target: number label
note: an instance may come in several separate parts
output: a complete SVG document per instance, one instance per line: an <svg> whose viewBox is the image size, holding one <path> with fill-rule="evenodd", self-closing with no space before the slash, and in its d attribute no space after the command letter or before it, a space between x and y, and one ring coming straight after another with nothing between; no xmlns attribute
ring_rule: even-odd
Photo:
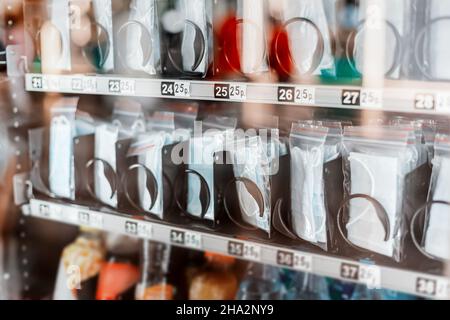
<svg viewBox="0 0 450 320"><path fill-rule="evenodd" d="M217 99L230 99L230 88L229 84L215 84L214 87L214 97Z"/></svg>
<svg viewBox="0 0 450 320"><path fill-rule="evenodd" d="M161 82L161 94L162 96L175 97L190 97L190 82L178 81L176 82Z"/></svg>
<svg viewBox="0 0 450 320"><path fill-rule="evenodd" d="M297 87L296 86L295 93L295 102L299 104L308 105L314 105L315 103L315 88Z"/></svg>
<svg viewBox="0 0 450 320"><path fill-rule="evenodd" d="M126 221L125 224L125 233L132 236L136 236L144 238L151 238L152 236L152 226L151 224L132 221Z"/></svg>
<svg viewBox="0 0 450 320"><path fill-rule="evenodd" d="M196 233L194 232L186 231L171 230L170 235L170 239L172 243L196 249L201 249L202 247L202 239L201 234Z"/></svg>
<svg viewBox="0 0 450 320"><path fill-rule="evenodd" d="M365 284L370 288L373 289L377 289L381 288L381 272L380 268L374 265L361 265L359 268L359 281Z"/></svg>
<svg viewBox="0 0 450 320"><path fill-rule="evenodd" d="M342 105L351 106L360 106L360 101L361 91L359 90L343 90L342 93Z"/></svg>
<svg viewBox="0 0 450 320"><path fill-rule="evenodd" d="M253 244L242 243L240 242L229 241L228 244L228 254L235 256L240 257L244 259L255 261L260 261L261 259L261 247Z"/></svg>
<svg viewBox="0 0 450 320"><path fill-rule="evenodd" d="M277 253L277 264L281 266L286 266L298 270L302 271L311 272L312 270L312 257L310 256L298 253L279 250Z"/></svg>
<svg viewBox="0 0 450 320"><path fill-rule="evenodd" d="M109 93L116 94L127 94L134 95L135 93L135 82L134 80L124 79L119 79L115 80L109 80L108 85L108 87Z"/></svg>
<svg viewBox="0 0 450 320"><path fill-rule="evenodd" d="M357 281L359 280L359 266L354 264L342 263L341 266L340 274L343 279L347 279Z"/></svg>
<svg viewBox="0 0 450 320"><path fill-rule="evenodd" d="M430 111L435 109L435 96L432 94L417 94L415 98L415 109L422 110L426 110Z"/></svg>
<svg viewBox="0 0 450 320"><path fill-rule="evenodd" d="M416 292L419 294L431 296L436 296L437 290L437 281L432 279L422 278L424 277L418 277L416 281Z"/></svg>
<svg viewBox="0 0 450 320"><path fill-rule="evenodd" d="M293 87L278 87L278 101L281 102L285 102L294 103L295 101L295 88Z"/></svg>
<svg viewBox="0 0 450 320"><path fill-rule="evenodd" d="M39 77L33 76L31 80L31 84L33 89L42 89L43 87L43 82L42 77L38 76Z"/></svg>
<svg viewBox="0 0 450 320"><path fill-rule="evenodd" d="M89 226L95 228L102 228L103 226L103 218L102 214L99 214L91 212L92 213L80 211L78 214L78 219L80 224L82 225Z"/></svg>
<svg viewBox="0 0 450 320"><path fill-rule="evenodd" d="M245 101L246 99L247 93L247 86L243 84L230 84L229 87L229 99L232 100Z"/></svg>

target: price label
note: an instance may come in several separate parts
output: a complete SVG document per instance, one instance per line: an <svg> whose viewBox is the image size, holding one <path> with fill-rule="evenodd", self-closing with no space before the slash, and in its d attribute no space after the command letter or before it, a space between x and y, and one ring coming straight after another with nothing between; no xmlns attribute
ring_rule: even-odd
<svg viewBox="0 0 450 320"><path fill-rule="evenodd" d="M253 244L244 243L240 242L230 241L228 243L228 254L235 256L240 257L244 259L255 261L260 261L261 259L261 247L257 245Z"/></svg>
<svg viewBox="0 0 450 320"><path fill-rule="evenodd" d="M152 236L153 229L151 224L143 222L131 221L126 221L125 224L125 233L132 236L135 236L143 238L151 238Z"/></svg>
<svg viewBox="0 0 450 320"><path fill-rule="evenodd" d="M97 85L96 78L92 77L87 77L83 78L72 78L72 91L74 91L86 93L95 93L97 89Z"/></svg>
<svg viewBox="0 0 450 320"><path fill-rule="evenodd" d="M279 250L277 253L277 264L281 266L286 266L298 270L308 272L312 272L312 256L306 255L299 253Z"/></svg>
<svg viewBox="0 0 450 320"><path fill-rule="evenodd" d="M78 215L79 223L82 225L89 226L95 228L101 229L103 226L103 215L98 213L80 211Z"/></svg>
<svg viewBox="0 0 450 320"><path fill-rule="evenodd" d="M43 89L43 80L41 76L33 76L31 79L31 83L32 89L36 89L38 90Z"/></svg>
<svg viewBox="0 0 450 320"><path fill-rule="evenodd" d="M360 90L343 90L342 93L341 101L342 105L349 106L360 106L360 102L361 92Z"/></svg>
<svg viewBox="0 0 450 320"><path fill-rule="evenodd" d="M245 101L247 97L247 86L244 84L230 84L229 87L229 98L230 100Z"/></svg>
<svg viewBox="0 0 450 320"><path fill-rule="evenodd" d="M229 84L215 84L214 87L214 97L217 99L230 99L230 97Z"/></svg>
<svg viewBox="0 0 450 320"><path fill-rule="evenodd" d="M340 274L341 278L350 280L357 281L359 280L359 265L346 263L342 263L341 265Z"/></svg>
<svg viewBox="0 0 450 320"><path fill-rule="evenodd" d="M377 289L381 288L381 272L380 268L374 265L360 265L359 268L359 281L365 284L371 289Z"/></svg>
<svg viewBox="0 0 450 320"><path fill-rule="evenodd" d="M108 83L108 89L109 93L116 94L134 95L135 93L135 81L130 79L117 79L113 80L109 80Z"/></svg>
<svg viewBox="0 0 450 320"><path fill-rule="evenodd" d="M282 87L278 87L278 101L281 102L294 103L296 99L296 91L295 87L288 87L280 86Z"/></svg>
<svg viewBox="0 0 450 320"><path fill-rule="evenodd" d="M415 100L415 109L419 110L423 110L430 111L435 110L436 106L435 96L432 94L422 93L420 93L416 95Z"/></svg>
<svg viewBox="0 0 450 320"><path fill-rule="evenodd" d="M49 205L45 204L39 204L38 211L38 215L42 217L50 217L50 209Z"/></svg>
<svg viewBox="0 0 450 320"><path fill-rule="evenodd" d="M442 94L438 94L436 98L436 110L439 112L450 112L450 93L440 93Z"/></svg>
<svg viewBox="0 0 450 320"><path fill-rule="evenodd" d="M299 104L306 105L315 105L315 88L307 87L296 87L295 90L295 102Z"/></svg>
<svg viewBox="0 0 450 320"><path fill-rule="evenodd" d="M201 249L202 247L202 235L194 232L188 231L171 230L170 235L171 242L175 244L181 245L195 249Z"/></svg>
<svg viewBox="0 0 450 320"><path fill-rule="evenodd" d="M382 108L383 97L382 90L372 89L362 89L361 92L360 103L361 107L370 108Z"/></svg>
<svg viewBox="0 0 450 320"><path fill-rule="evenodd" d="M176 97L190 97L191 94L190 89L190 82L183 81L179 81L173 82L161 82L161 95L163 96Z"/></svg>
<svg viewBox="0 0 450 320"><path fill-rule="evenodd" d="M422 295L426 295L432 297L444 299L448 299L450 294L450 283L446 280L440 280L423 277L418 277L416 280L416 293Z"/></svg>

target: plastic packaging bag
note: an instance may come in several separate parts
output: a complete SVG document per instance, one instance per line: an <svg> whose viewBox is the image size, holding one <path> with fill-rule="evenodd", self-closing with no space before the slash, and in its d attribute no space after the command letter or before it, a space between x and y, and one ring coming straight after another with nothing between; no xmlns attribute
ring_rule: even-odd
<svg viewBox="0 0 450 320"><path fill-rule="evenodd" d="M206 118L203 123L203 127L206 131L200 136L195 136L190 139L189 144L189 148L188 169L197 174L189 174L188 178L187 211L192 215L200 217L204 214L204 219L215 221L215 204L213 200L204 213L202 194L202 183L206 183L210 196L214 195L214 188L215 184L214 177L214 154L224 150L225 146L226 136L232 134L236 125L236 119L224 117L212 117Z"/></svg>
<svg viewBox="0 0 450 320"><path fill-rule="evenodd" d="M288 34L292 58L294 62L297 73L300 75L310 74L315 75L320 75L325 73L335 75L335 64L332 49L332 37L328 22L325 7L329 10L333 9L333 3L313 0L282 0L283 21ZM327 12L332 16L332 12Z"/></svg>
<svg viewBox="0 0 450 320"><path fill-rule="evenodd" d="M446 135L438 135L436 138L436 154L433 160L433 170L429 196L429 201L440 201L448 203L438 203L432 204L427 212L426 227L424 241L424 248L425 252L434 257L445 260L450 260L450 216L449 212L450 204L450 194L448 185L450 177L450 136Z"/></svg>
<svg viewBox="0 0 450 320"><path fill-rule="evenodd" d="M402 76L402 59L403 51L408 49L406 42L412 20L412 0L393 0L384 2L385 9L384 11L386 27L385 40L384 44L385 48L385 54L384 58L385 64L384 70L387 77L397 79ZM347 57L352 67L360 74L363 72L364 57L365 31L367 24L375 24L379 14L383 14L379 8L373 7L369 7L370 0L360 0L359 10L360 20L359 26L354 39L353 52L349 52L351 47L350 38L347 44Z"/></svg>
<svg viewBox="0 0 450 320"><path fill-rule="evenodd" d="M346 227L348 240L357 247L386 256L398 261L402 258L403 243L406 231L405 216L402 211L405 185L405 176L419 165L417 150L414 145L416 140L414 131L401 128L368 126L366 127L346 127L344 135L344 185L349 217Z"/></svg>
<svg viewBox="0 0 450 320"><path fill-rule="evenodd" d="M154 75L160 72L160 44L159 29L157 9L157 5L155 0L132 0L130 4L130 9L128 21L118 30L119 37L124 43L119 51L121 57L121 61L124 66L132 72L143 72L149 75Z"/></svg>
<svg viewBox="0 0 450 320"><path fill-rule="evenodd" d="M112 5L111 0L92 0L92 3L95 21L97 28L96 30L97 34L97 42L95 46L94 58L96 55L96 63L97 69L103 72L112 72L114 69L114 40L112 10Z"/></svg>
<svg viewBox="0 0 450 320"><path fill-rule="evenodd" d="M76 135L75 115L78 98L65 98L57 102L53 107L51 111L50 137L49 148L49 189L56 196L69 199L75 199L75 176L74 162L73 139Z"/></svg>

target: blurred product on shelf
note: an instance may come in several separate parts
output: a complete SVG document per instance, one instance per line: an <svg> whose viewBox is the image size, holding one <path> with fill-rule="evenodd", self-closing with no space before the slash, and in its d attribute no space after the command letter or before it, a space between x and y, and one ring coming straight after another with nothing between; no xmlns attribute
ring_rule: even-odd
<svg viewBox="0 0 450 320"><path fill-rule="evenodd" d="M330 300L329 287L328 283L326 278L312 274L308 273L297 272L286 270L283 273L284 282L286 289L286 293L284 299L289 300Z"/></svg>
<svg viewBox="0 0 450 320"><path fill-rule="evenodd" d="M80 234L73 243L69 245L63 250L60 261L53 296L53 300L91 300L95 299L97 287L100 271L105 261L106 252L103 239L102 232L86 228L80 228Z"/></svg>
<svg viewBox="0 0 450 320"><path fill-rule="evenodd" d="M171 284L168 281L167 277L171 255L171 245L144 240L142 244L140 263L141 267L141 275L140 280L136 287L136 300L173 300L175 295L176 288Z"/></svg>
<svg viewBox="0 0 450 320"><path fill-rule="evenodd" d="M134 300L135 297L136 287L140 277L140 271L138 267L139 254L138 249L140 243L139 240L123 236L112 234L108 234L106 237L107 257L101 267L96 294L96 300Z"/></svg>
<svg viewBox="0 0 450 320"><path fill-rule="evenodd" d="M239 287L236 298L238 300L282 300L285 294L286 290L281 278L281 269L271 266L254 263L250 263Z"/></svg>
<svg viewBox="0 0 450 320"><path fill-rule="evenodd" d="M206 264L193 275L190 285L189 292L189 300L231 300L235 298L238 287L238 280L234 270L235 258L212 253L210 252L205 252Z"/></svg>

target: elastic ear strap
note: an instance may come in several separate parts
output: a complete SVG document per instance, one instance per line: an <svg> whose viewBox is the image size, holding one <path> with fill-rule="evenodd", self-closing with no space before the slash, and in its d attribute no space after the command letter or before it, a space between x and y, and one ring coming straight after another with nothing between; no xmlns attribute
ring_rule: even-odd
<svg viewBox="0 0 450 320"><path fill-rule="evenodd" d="M236 178L235 176L229 183L228 183L224 191L224 205L225 211L232 222L236 224L238 226L245 230L251 230L249 231L257 230L257 228L249 225L241 223L241 222L234 218L229 208L227 198L228 200L228 195L232 185L237 183L238 182L242 182L245 186L247 183L254 185L258 191L258 195L260 202L256 200L258 204L262 203L262 208L259 204L260 212L260 217L263 217L264 213L264 206L265 208L264 198L261 192L258 187L254 182L249 179L241 177Z"/></svg>
<svg viewBox="0 0 450 320"><path fill-rule="evenodd" d="M111 50L111 45L108 33L105 27L100 24L96 22L92 22L90 23L96 26L97 39L97 43L96 43L100 53L101 53L100 58L99 67L102 68L105 63L106 62ZM100 49L102 49L99 44L98 38L101 32L104 32L107 36L107 43L105 52L102 55L103 51ZM96 67L92 62L87 56L85 47L83 47L82 52L83 56L92 66Z"/></svg>
<svg viewBox="0 0 450 320"><path fill-rule="evenodd" d="M425 256L430 259L440 261L447 261L444 259L442 259L432 255L425 251L424 249L419 243L416 236L415 231L415 227L416 221L418 216L422 213L428 212L431 207L436 204L445 205L450 206L450 202L437 200L438 201L435 201L427 202L416 211L413 216L410 223L410 227L411 237L414 244L421 254Z"/></svg>
<svg viewBox="0 0 450 320"><path fill-rule="evenodd" d="M318 39L314 54L313 62L310 68L304 75L311 75L319 66L323 58L325 50L325 43L324 38L318 26L311 20L307 18L303 17L296 17L290 19L283 24L282 30L287 32L287 27L292 24L298 22L302 23L303 22L311 25L317 33ZM281 67L286 74L292 74L283 64L279 56L279 40L281 33L278 33L275 40L275 56L279 66ZM292 57L292 54L289 54L289 59L292 64L296 65L295 61Z"/></svg>
<svg viewBox="0 0 450 320"><path fill-rule="evenodd" d="M113 167L106 161L98 158L95 158L90 160L86 163L85 168L86 171L90 169L96 162L102 162L105 167L104 166L104 171L105 173L108 168L112 174L113 179L111 189L112 189L112 193L110 198L112 198L117 191L118 185L118 181L117 175ZM92 198L99 200L97 196L92 187L93 181L90 181L90 175L88 174L86 175L87 179L86 184L86 189ZM93 177L95 174L94 172Z"/></svg>
<svg viewBox="0 0 450 320"><path fill-rule="evenodd" d="M130 166L127 170L123 175L122 179L122 183L124 190L125 195L130 204L136 209L140 211L149 212L152 210L155 204L158 197L158 183L156 179L151 170L150 170L145 166L141 164L135 164ZM155 192L151 196L151 203L149 209L144 209L141 205L137 204L129 194L128 185L128 174L132 171L139 169L144 169L146 175L146 179L150 178L152 183L155 188ZM147 191L151 192L150 190Z"/></svg>
<svg viewBox="0 0 450 320"><path fill-rule="evenodd" d="M425 77L429 80L437 80L448 81L445 79L434 79L430 73L427 70L423 63L425 59L424 54L425 48L422 48L422 57L420 57L418 53L421 45L423 46L424 39L426 32L431 31L431 26L441 21L446 20L450 20L450 16L442 16L430 20L420 31L416 39L414 47L414 55L415 61L417 66Z"/></svg>
<svg viewBox="0 0 450 320"><path fill-rule="evenodd" d="M385 76L389 76L401 62L402 50L403 52L402 43L402 38L396 27L390 22L386 20L383 20L386 24L392 31L394 35L396 40L396 44L394 58L393 62L389 69L386 71ZM357 27L357 31L352 31L347 39L346 46L346 55L347 61L352 70L357 73L361 75L361 72L357 68L354 61L354 53L349 51L353 43L353 48L355 47L355 43L356 35L363 29L366 19L364 19L359 23Z"/></svg>
<svg viewBox="0 0 450 320"><path fill-rule="evenodd" d="M184 208L176 192L174 197L177 207L181 211L186 215L196 220L203 220L206 215L209 208L211 204L211 196L208 184L202 175L196 171L191 169L188 169L184 171L187 175L192 174L196 176L200 179L200 198L202 195L202 187L204 187L206 198L204 205L202 202L202 210L200 218L198 216L194 215ZM174 189L178 191L180 180L181 182L182 175L180 173L175 180Z"/></svg>
<svg viewBox="0 0 450 320"><path fill-rule="evenodd" d="M195 23L187 19L186 18L185 23L190 25L194 27L196 35L199 34L201 37L201 44L200 53L197 60L196 60L191 68L191 71L184 71L183 69L176 61L173 57L170 48L168 47L166 51L170 62L171 62L174 68L179 72L186 75L196 74L195 70L199 67L203 59L205 58L207 45L207 40L201 28Z"/></svg>
<svg viewBox="0 0 450 320"><path fill-rule="evenodd" d="M121 26L118 32L119 38L120 39L121 39L121 35L126 29L128 27L134 24L137 24L141 29L145 35L147 39L149 44L152 44L152 40L151 35L149 31L145 26L145 25L138 21L133 20L127 22ZM150 49L146 55L144 52L144 58L142 64L142 66L146 66L149 62L151 58L152 52L153 54L153 48L151 45ZM119 57L122 63L125 67L129 69L129 68L126 62L126 57L124 57L122 53L123 49L121 51L119 48L118 53Z"/></svg>
<svg viewBox="0 0 450 320"><path fill-rule="evenodd" d="M342 225L343 221L342 217L342 213L346 205L353 199L361 198L366 200L370 202L374 207L378 217L382 223L385 230L385 242L389 241L390 235L390 224L388 215L381 203L375 199L367 195L361 194L354 194L343 200L343 201L338 211L337 218L337 222L338 230L342 237L351 247L355 248L360 251L370 252L369 250L359 247L355 245L348 239L343 230L343 226Z"/></svg>

